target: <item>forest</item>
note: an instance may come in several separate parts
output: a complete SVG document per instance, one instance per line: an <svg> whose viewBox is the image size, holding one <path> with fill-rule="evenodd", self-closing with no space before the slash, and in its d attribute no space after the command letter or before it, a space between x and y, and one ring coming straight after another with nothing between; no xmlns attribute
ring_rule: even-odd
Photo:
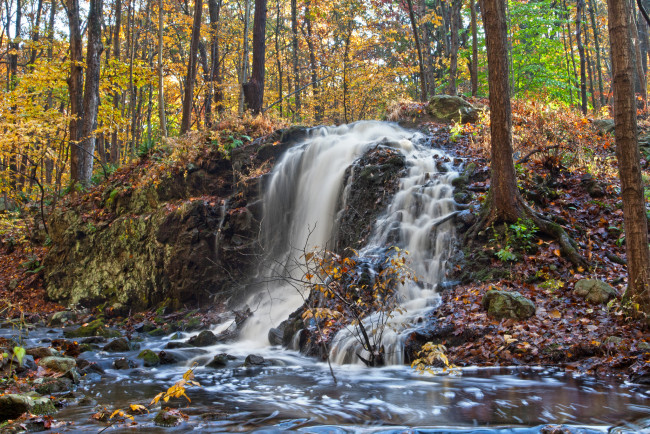
<svg viewBox="0 0 650 434"><path fill-rule="evenodd" d="M3 0L0 9L0 432L98 432L133 429L214 432L448 432L635 433L650 429L650 215L649 0Z"/></svg>

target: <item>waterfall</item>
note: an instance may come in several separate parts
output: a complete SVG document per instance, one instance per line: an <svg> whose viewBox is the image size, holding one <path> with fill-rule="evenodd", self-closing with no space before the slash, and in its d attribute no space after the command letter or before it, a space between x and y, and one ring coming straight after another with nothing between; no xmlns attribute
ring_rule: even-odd
<svg viewBox="0 0 650 434"><path fill-rule="evenodd" d="M398 227L398 245L410 252L410 265L419 279L420 283L408 283L398 290L406 312L399 322L407 322L437 303L436 287L443 277L445 263L453 236L453 225L448 222L437 224L455 209L450 182L456 173L438 173L435 157L443 155L441 151L427 149L419 144L424 136L389 123L365 121L337 127L322 127L314 129L305 141L289 149L276 165L265 190L261 238L266 257L258 275L259 287L246 303L255 313L247 322L242 332L243 338L259 346L268 345L268 330L277 325L303 304L306 295L291 283L291 279L303 277L298 264L302 252L331 247L336 228L337 206L345 202L349 186L343 185L346 169L365 152L379 143L393 147L405 156L408 173L400 182L400 187L382 218L377 220L368 243L360 252L360 257L374 255L388 244L390 235ZM362 351L353 335L342 329L334 339L331 359L339 363L348 363L357 360L353 353ZM388 363L401 363L401 332L394 327L385 330L383 339Z"/></svg>

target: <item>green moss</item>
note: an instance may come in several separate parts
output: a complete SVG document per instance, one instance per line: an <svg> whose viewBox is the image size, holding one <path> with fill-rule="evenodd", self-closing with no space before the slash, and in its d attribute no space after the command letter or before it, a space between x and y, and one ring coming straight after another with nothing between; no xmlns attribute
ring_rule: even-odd
<svg viewBox="0 0 650 434"><path fill-rule="evenodd" d="M137 358L142 359L145 367L150 367L157 366L160 362L159 356L153 351L149 349L144 349L146 350L141 351Z"/></svg>
<svg viewBox="0 0 650 434"><path fill-rule="evenodd" d="M40 398L35 398L33 401L33 406L30 412L35 415L52 415L57 411L52 401L47 398L42 397Z"/></svg>

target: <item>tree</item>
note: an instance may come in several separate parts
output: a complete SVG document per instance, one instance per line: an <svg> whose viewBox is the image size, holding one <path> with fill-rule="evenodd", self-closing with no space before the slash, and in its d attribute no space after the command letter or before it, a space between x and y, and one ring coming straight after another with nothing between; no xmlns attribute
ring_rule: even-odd
<svg viewBox="0 0 650 434"><path fill-rule="evenodd" d="M638 304L645 313L650 313L650 255L648 247L648 229L637 134L636 108L634 86L634 67L632 53L633 47L630 35L630 14L631 6L627 0L608 0L609 29L613 72L613 82L616 152L618 161L623 203L624 222L628 271L628 289L626 294L629 299Z"/></svg>
<svg viewBox="0 0 650 434"><path fill-rule="evenodd" d="M587 113L587 95L586 72L585 51L582 42L582 28L581 24L583 7L584 7L584 0L577 0L576 23L576 39L580 61L580 80L581 102L581 109L584 115Z"/></svg>
<svg viewBox="0 0 650 434"><path fill-rule="evenodd" d="M570 261L579 266L587 266L586 261L578 254L575 243L566 233L562 227L542 217L528 206L518 192L516 174L512 157L513 151L511 129L512 125L507 48L506 0L484 0L481 8L486 35L490 113L491 161L491 186L479 220L469 232L468 237L476 236L479 231L494 224L504 222L515 222L519 219L530 219L543 232L557 239L564 253Z"/></svg>
<svg viewBox="0 0 650 434"><path fill-rule="evenodd" d="M267 0L255 0L255 7L253 27L253 62L250 80L243 85L245 103L248 109L255 114L259 114L262 110L264 91L265 59L265 45L267 5Z"/></svg>
<svg viewBox="0 0 650 434"><path fill-rule="evenodd" d="M420 42L417 27L417 22L414 13L413 5L412 0L407 0L408 9L412 30L416 47L418 57L418 61L420 76L420 81L421 93L420 97L422 101L427 101L428 96L427 91L426 75L424 69L424 61Z"/></svg>
<svg viewBox="0 0 650 434"><path fill-rule="evenodd" d="M181 122L180 133L183 134L190 130L191 124L191 119L194 96L194 85L196 77L197 67L197 56L199 43L202 12L202 0L195 0L195 6L190 46L189 57L183 102L182 118Z"/></svg>

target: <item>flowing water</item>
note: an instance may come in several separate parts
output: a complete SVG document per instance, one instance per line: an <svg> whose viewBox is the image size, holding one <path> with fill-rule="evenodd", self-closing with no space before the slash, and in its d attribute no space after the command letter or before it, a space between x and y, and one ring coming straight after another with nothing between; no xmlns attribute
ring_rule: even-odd
<svg viewBox="0 0 650 434"><path fill-rule="evenodd" d="M302 295L285 281L300 270L294 265L301 250L330 245L336 226L339 196L346 196L345 169L369 148L379 143L397 149L405 156L409 170L388 209L378 221L368 244L359 254L369 259L395 238L401 247L410 250L411 265L424 283L400 288L407 315L399 320L412 320L437 303L436 287L440 283L453 234L450 222L440 223L454 210L449 181L456 175L452 172L439 173L433 157L440 154L423 146L422 136L385 123L367 122L342 127L314 129L309 139L289 150L273 172L265 197L264 243L268 259L260 273L260 291L247 301L256 314L250 318L243 338L237 342L202 348L169 349L183 362L153 368L115 369L112 362L122 356L135 361L138 351L111 353L90 350L79 357L101 365L105 373L84 376L76 392L64 398L72 404L58 412L55 419L71 422L56 429L61 432L97 432L104 426L89 417L101 407L126 409L132 403L144 404L179 380L188 368L197 362L195 374L202 387L187 390L191 403L180 400L170 403L191 417L176 428L160 428L153 424L154 412L136 417L137 425L112 426L108 432L222 432L389 433L530 433L542 431L545 424L563 424L574 433L607 432L610 427L619 424L615 432L650 432L650 394L646 387L589 378L577 378L557 370L545 368L462 369L458 376L419 374L400 364L401 330L385 338L392 366L371 369L358 365L334 364L335 383L327 366L297 352L268 345L267 332L303 303ZM336 338L334 360L349 363L358 349L351 336L341 332ZM61 337L61 330L38 329L24 340L25 347L45 345L52 339ZM173 337L156 338L136 334L142 349L163 350ZM218 370L205 366L219 352L234 356L227 366ZM266 366L243 368L245 357L253 352L266 358ZM232 318L216 327L215 333L232 326ZM0 327L0 336L14 336L13 330ZM187 339L196 332L174 338Z"/></svg>
<svg viewBox="0 0 650 434"><path fill-rule="evenodd" d="M345 208L353 175L344 183L345 171L366 151L376 146L392 147L404 155L408 172L400 182L399 189L389 207L376 223L369 241L359 253L359 260L382 256L385 249L393 242L409 252L409 264L420 281L408 283L400 288L400 297L405 313L394 317L392 326L382 329L387 364L403 364L402 340L405 335L402 324L407 324L437 302L436 288L444 274L445 261L449 254L453 237L452 224L445 220L454 211L453 190L449 182L457 175L452 171L440 173L435 163L443 154L424 145L424 136L388 123L366 121L338 127L326 127L315 129L307 140L289 150L276 165L264 196L264 216L262 236L268 259L264 262L260 274L263 285L247 303L256 312L245 327L244 335L251 345L264 346L268 344L267 335L269 329L276 326L303 303L305 295L291 282L306 272L299 264L301 255L313 249L330 248L337 229L338 206L342 203ZM360 362L356 354L366 356L353 332L343 329L332 343L332 360L336 363ZM372 315L365 320L368 331L380 321Z"/></svg>

